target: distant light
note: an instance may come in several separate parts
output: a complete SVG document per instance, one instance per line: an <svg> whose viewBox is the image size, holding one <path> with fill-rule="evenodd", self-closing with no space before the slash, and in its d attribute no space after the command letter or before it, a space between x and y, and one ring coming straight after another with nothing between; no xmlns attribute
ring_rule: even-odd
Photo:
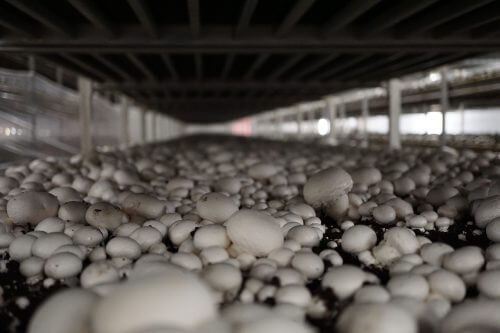
<svg viewBox="0 0 500 333"><path fill-rule="evenodd" d="M6 128L5 130L5 134L6 136L10 136L11 133L10 128Z"/></svg>
<svg viewBox="0 0 500 333"><path fill-rule="evenodd" d="M436 134L440 135L442 133L443 129L443 124L442 113L437 111L433 111L431 112L427 112L426 115L426 133L429 134Z"/></svg>
<svg viewBox="0 0 500 333"><path fill-rule="evenodd" d="M22 135L23 134L23 130L21 129L20 129L17 131L18 135Z"/></svg>
<svg viewBox="0 0 500 333"><path fill-rule="evenodd" d="M17 128L12 127L11 129L11 133L12 135L16 135L17 130L15 129Z"/></svg>
<svg viewBox="0 0 500 333"><path fill-rule="evenodd" d="M441 74L438 72L431 72L429 75L429 79L431 82L435 82L440 80L441 78Z"/></svg>
<svg viewBox="0 0 500 333"><path fill-rule="evenodd" d="M330 131L330 122L326 119L322 118L317 121L317 133L322 136L323 136L329 133Z"/></svg>

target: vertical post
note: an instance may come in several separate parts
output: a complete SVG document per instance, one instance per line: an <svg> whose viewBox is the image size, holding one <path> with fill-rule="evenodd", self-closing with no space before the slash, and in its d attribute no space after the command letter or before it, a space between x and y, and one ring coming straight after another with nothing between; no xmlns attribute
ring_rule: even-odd
<svg viewBox="0 0 500 333"><path fill-rule="evenodd" d="M339 106L339 114L341 121L341 127L339 133L341 138L343 138L346 134L345 123L346 125L346 105L344 101L341 101L340 105Z"/></svg>
<svg viewBox="0 0 500 333"><path fill-rule="evenodd" d="M441 109L442 119L442 130L440 138L442 144L445 144L446 140L446 113L449 108L449 91L447 75L447 71L446 67L441 70L440 98Z"/></svg>
<svg viewBox="0 0 500 333"><path fill-rule="evenodd" d="M80 134L80 147L82 156L87 156L91 153L92 149L91 125L92 103L92 84L90 80L86 78L82 77L78 77L79 105Z"/></svg>
<svg viewBox="0 0 500 333"><path fill-rule="evenodd" d="M280 110L278 116L278 129L279 135L281 139L285 139L286 135L285 134L285 125L284 127L285 119L285 115L283 111L284 110Z"/></svg>
<svg viewBox="0 0 500 333"><path fill-rule="evenodd" d="M308 134L313 137L316 135L314 123L315 115L315 109L312 110L308 112L307 118L306 125L307 123Z"/></svg>
<svg viewBox="0 0 500 333"><path fill-rule="evenodd" d="M35 59L33 55L28 56L28 66L30 77L31 75L30 82L30 92L29 96L32 101L34 97L34 78L36 67ZM38 109L35 105L35 110L32 114L31 117L31 139L34 143L37 139L37 117Z"/></svg>
<svg viewBox="0 0 500 333"><path fill-rule="evenodd" d="M302 129L303 121L303 115L302 110L300 106L297 106L293 108L296 113L297 133L297 137L300 139L302 137L303 133L303 127Z"/></svg>
<svg viewBox="0 0 500 333"><path fill-rule="evenodd" d="M389 82L389 145L390 149L400 149L401 145L399 119L401 112L402 107L401 92L401 84L399 79L391 79Z"/></svg>
<svg viewBox="0 0 500 333"><path fill-rule="evenodd" d="M35 57L32 55L31 54L28 58L28 65L29 73L32 77L34 75L36 70L36 66Z"/></svg>
<svg viewBox="0 0 500 333"><path fill-rule="evenodd" d="M126 96L122 95L120 98L120 116L121 142L126 146L130 145L129 126L129 105L128 100Z"/></svg>
<svg viewBox="0 0 500 333"><path fill-rule="evenodd" d="M152 132L151 134L153 143L155 141L157 141L157 131L156 126L157 118L157 114L156 112L152 112L152 117L151 115L152 123Z"/></svg>
<svg viewBox="0 0 500 333"><path fill-rule="evenodd" d="M337 119L336 105L332 99L327 97L326 102L328 115L330 123L329 139L330 143L335 144L337 144L335 127Z"/></svg>
<svg viewBox="0 0 500 333"><path fill-rule="evenodd" d="M31 116L31 141L34 142L37 140L37 113L33 113Z"/></svg>
<svg viewBox="0 0 500 333"><path fill-rule="evenodd" d="M462 101L459 105L460 114L461 118L461 134L463 135L465 132L465 107L463 102Z"/></svg>
<svg viewBox="0 0 500 333"><path fill-rule="evenodd" d="M362 127L361 125L362 135L362 146L367 148L368 144L368 131L367 129L369 113L369 103L368 98L364 97L361 102L361 121Z"/></svg>
<svg viewBox="0 0 500 333"><path fill-rule="evenodd" d="M140 123L141 127L141 143L144 144L147 142L147 131L146 116L146 112L148 112L144 109L142 108L140 109L141 113L141 119Z"/></svg>

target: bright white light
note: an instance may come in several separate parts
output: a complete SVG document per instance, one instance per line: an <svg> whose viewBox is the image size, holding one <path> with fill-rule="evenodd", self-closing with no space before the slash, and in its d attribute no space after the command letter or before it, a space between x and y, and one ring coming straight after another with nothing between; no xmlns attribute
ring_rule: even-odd
<svg viewBox="0 0 500 333"><path fill-rule="evenodd" d="M6 136L10 136L11 133L10 128L6 128L5 130L5 134Z"/></svg>
<svg viewBox="0 0 500 333"><path fill-rule="evenodd" d="M440 112L433 111L431 112L427 112L426 115L426 133L429 134L441 134L443 129L442 113Z"/></svg>
<svg viewBox="0 0 500 333"><path fill-rule="evenodd" d="M17 128L12 127L11 129L11 133L12 135L16 135L17 130L15 129Z"/></svg>
<svg viewBox="0 0 500 333"><path fill-rule="evenodd" d="M429 75L429 79L431 82L435 82L440 80L441 78L441 74L438 72L431 72Z"/></svg>
<svg viewBox="0 0 500 333"><path fill-rule="evenodd" d="M330 131L330 122L326 119L322 118L317 121L317 127L316 125L317 133L322 136L323 136L329 133Z"/></svg>

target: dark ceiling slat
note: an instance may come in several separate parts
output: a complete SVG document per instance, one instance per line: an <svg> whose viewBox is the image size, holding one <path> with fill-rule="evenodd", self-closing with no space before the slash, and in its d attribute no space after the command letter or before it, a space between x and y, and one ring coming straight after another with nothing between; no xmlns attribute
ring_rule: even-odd
<svg viewBox="0 0 500 333"><path fill-rule="evenodd" d="M352 22L361 15L368 10L377 4L382 0L350 0L343 8L335 12L322 27L322 34L328 34L340 30Z"/></svg>
<svg viewBox="0 0 500 333"><path fill-rule="evenodd" d="M451 63L465 58L471 56L471 54L463 53L453 53L455 54L445 55L441 56L434 59L405 68L399 71L387 73L393 77L396 77L406 75L413 73L417 71L422 71L437 67L443 65Z"/></svg>
<svg viewBox="0 0 500 333"><path fill-rule="evenodd" d="M107 59L106 59L104 55L96 54L94 54L94 58L106 66L112 71L119 76L126 80L134 80L134 78L126 71L121 68L114 62Z"/></svg>
<svg viewBox="0 0 500 333"><path fill-rule="evenodd" d="M198 37L199 36L201 32L200 11L199 0L187 0L188 11L190 27L191 28L191 32L194 37Z"/></svg>
<svg viewBox="0 0 500 333"><path fill-rule="evenodd" d="M243 33L249 25L250 22L253 14L257 6L258 2L258 0L246 0L244 3L238 22L236 26L234 34L236 36Z"/></svg>
<svg viewBox="0 0 500 333"><path fill-rule="evenodd" d="M416 1L397 1L382 14L363 22L363 26L360 30L360 33L365 36L371 36L378 32L382 31L389 28L422 10L439 0L418 0Z"/></svg>
<svg viewBox="0 0 500 333"><path fill-rule="evenodd" d="M296 2L283 21L279 26L276 31L275 35L279 37L285 36L296 24L315 2L315 0L297 0Z"/></svg>
<svg viewBox="0 0 500 333"><path fill-rule="evenodd" d="M62 63L60 59L54 59L53 57L46 55L37 55L37 59L38 58L42 60L51 66L55 68L63 68L65 73L68 73L72 75L76 78L78 76L82 75L95 79L96 77L92 74L82 69L78 66L76 66L63 58L64 63Z"/></svg>
<svg viewBox="0 0 500 333"><path fill-rule="evenodd" d="M500 19L500 2L496 2L491 4L491 6L486 6L482 8L471 13L463 18L460 17L447 23L437 27L432 31L432 36L435 38L443 38L450 35L456 35L473 29L482 26Z"/></svg>
<svg viewBox="0 0 500 333"><path fill-rule="evenodd" d="M278 78L295 65L302 60L305 56L304 54L297 54L299 55L294 55L289 57L281 66L279 66L272 72L267 76L268 80L274 80Z"/></svg>
<svg viewBox="0 0 500 333"><path fill-rule="evenodd" d="M498 19L494 21L487 24L483 26L478 27L472 30L470 34L472 38L477 39L487 38L488 37L493 36L500 33L500 19Z"/></svg>
<svg viewBox="0 0 500 333"><path fill-rule="evenodd" d="M116 27L110 22L106 15L94 2L87 0L68 0L68 2L84 16L89 21L95 26L101 30L105 32L111 37L115 37L118 35Z"/></svg>
<svg viewBox="0 0 500 333"><path fill-rule="evenodd" d="M220 76L222 80L223 79L226 79L229 74L229 73L231 70L234 62L235 56L234 54L228 54L226 57L226 58L223 69Z"/></svg>
<svg viewBox="0 0 500 333"><path fill-rule="evenodd" d="M157 81L156 77L153 73L136 55L130 53L126 55L130 61L150 80L153 81Z"/></svg>
<svg viewBox="0 0 500 333"><path fill-rule="evenodd" d="M362 84L358 81L327 81L323 82L315 81L304 82L296 81L270 81L254 80L250 81L232 80L207 80L202 81L190 80L175 82L167 80L157 82L147 81L137 81L105 83L100 85L100 90L161 90L165 89L174 90L208 90L212 91L219 90L230 90L230 89L247 91L252 90L265 90L298 91L302 89L316 90L321 89L330 89L336 87L347 86L351 87ZM375 82L368 82L372 84Z"/></svg>
<svg viewBox="0 0 500 333"><path fill-rule="evenodd" d="M24 18L12 11L5 9L0 9L0 25L16 33L26 37L36 37L39 35L35 27Z"/></svg>
<svg viewBox="0 0 500 333"><path fill-rule="evenodd" d="M402 24L403 29L399 29L396 34L398 38L404 38L417 35L418 34L429 30L453 19L461 16L473 10L492 2L494 0L485 0L463 1L455 0L447 2L447 1L442 2L440 7L428 13L418 15L408 20Z"/></svg>
<svg viewBox="0 0 500 333"><path fill-rule="evenodd" d="M108 80L113 81L115 81L115 79L111 77L107 74L97 69L93 66L80 59L76 56L68 54L60 54L60 56L64 58L66 60L83 69L87 72L100 79L104 81Z"/></svg>
<svg viewBox="0 0 500 333"><path fill-rule="evenodd" d="M388 73L388 72L400 70L403 68L415 65L415 64L422 63L431 59L434 59L439 55L435 53L424 53L426 54L412 55L408 55L403 59L393 64L390 64L384 67L380 67L374 70L369 73L361 74L363 75L358 75L357 79L362 80L366 80L371 78L375 78L384 79L384 73Z"/></svg>
<svg viewBox="0 0 500 333"><path fill-rule="evenodd" d="M271 55L267 53L263 53L258 55L257 59L253 62L251 66L248 70L244 75L243 78L246 80L251 79L256 71L263 65L270 56Z"/></svg>
<svg viewBox="0 0 500 333"><path fill-rule="evenodd" d="M331 77L356 64L365 60L371 56L372 55L366 54L362 54L364 55L352 56L351 58L333 66L334 67L329 70L323 71L317 75L314 76L314 79L319 80L323 80Z"/></svg>
<svg viewBox="0 0 500 333"><path fill-rule="evenodd" d="M139 21L151 36L155 38L159 37L159 33L157 25L154 20L151 10L145 1L141 0L128 0L129 5L133 10L137 17Z"/></svg>
<svg viewBox="0 0 500 333"><path fill-rule="evenodd" d="M391 56L381 58L377 60L372 61L367 64L363 66L359 66L356 68L352 69L347 72L336 77L337 80L342 80L348 78L354 78L358 75L365 73L367 73L372 70L377 68L386 66L386 65L399 60L406 55L402 55L398 53Z"/></svg>
<svg viewBox="0 0 500 333"><path fill-rule="evenodd" d="M317 61L313 62L309 65L297 71L291 75L292 80L293 79L298 79L303 77L308 74L312 73L335 59L339 57L339 55L334 53L323 57L323 58Z"/></svg>
<svg viewBox="0 0 500 333"><path fill-rule="evenodd" d="M43 41L39 40L26 39L2 40L0 47L0 52L33 53L52 53L56 52L77 53L86 53L91 52L111 54L138 53L158 54L166 52L172 54L176 53L183 54L198 52L206 54L254 54L263 53L280 54L301 53L314 54L345 53L365 53L428 52L431 47L436 52L496 52L500 47L500 37L494 37L488 40L478 41L467 36L461 36L445 42L425 36L401 40L393 38L386 33L369 39L355 38L350 31L344 35L333 38L320 38L316 31L310 27L299 27L285 38L277 38L271 35L271 26L253 26L247 33L252 38L235 38L229 32L228 26L218 25L211 26L205 30L201 41L186 34L186 26L173 26L168 29L169 35L159 39L155 39L144 36L143 28L137 25L127 28L127 33L115 41L110 42L109 38L94 29L81 29L78 40L70 40L52 35L44 36Z"/></svg>
<svg viewBox="0 0 500 333"><path fill-rule="evenodd" d="M161 57L165 65L169 71L171 75L174 80L178 80L179 78L179 76L171 58L169 54L163 53L162 52Z"/></svg>
<svg viewBox="0 0 500 333"><path fill-rule="evenodd" d="M41 23L48 28L58 33L68 37L76 37L76 31L75 27L72 23L67 21L63 18L56 15L39 1L25 0L5 0L10 4L33 18Z"/></svg>

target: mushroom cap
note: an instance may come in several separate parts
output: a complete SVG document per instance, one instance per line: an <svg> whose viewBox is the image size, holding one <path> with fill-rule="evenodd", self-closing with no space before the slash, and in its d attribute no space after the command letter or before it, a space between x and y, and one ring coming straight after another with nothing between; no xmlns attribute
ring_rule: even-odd
<svg viewBox="0 0 500 333"><path fill-rule="evenodd" d="M352 189L353 181L350 175L344 170L338 167L332 167L321 171L311 176L304 186L303 195L306 202L315 208L319 208L333 201L334 199L347 193Z"/></svg>
<svg viewBox="0 0 500 333"><path fill-rule="evenodd" d="M340 333L367 333L367 327L370 333L418 333L416 320L410 314L394 305L388 304L355 304L348 307L340 316L337 323L337 328Z"/></svg>
<svg viewBox="0 0 500 333"><path fill-rule="evenodd" d="M238 206L234 202L232 199L220 193L213 192L205 194L198 200L196 204L196 208L199 214L202 218L207 219L214 222L219 223L225 222L228 218L238 210Z"/></svg>
<svg viewBox="0 0 500 333"><path fill-rule="evenodd" d="M466 332L498 332L500 328L500 302L499 300L474 300L468 301L454 307L442 321L440 327L440 332L453 333Z"/></svg>
<svg viewBox="0 0 500 333"><path fill-rule="evenodd" d="M489 222L498 217L500 217L500 195L496 195L483 200L479 204L476 209L474 213L474 217L476 225L480 228L485 228Z"/></svg>
<svg viewBox="0 0 500 333"><path fill-rule="evenodd" d="M9 200L7 204L7 214L12 220L14 224L30 224L35 225L44 219L48 217L56 216L58 211L59 203L55 196L46 192L27 191L17 195Z"/></svg>
<svg viewBox="0 0 500 333"><path fill-rule="evenodd" d="M279 248L283 245L283 235L277 222L273 217L255 210L243 209L232 215L226 223L226 226L229 239L242 251L257 256L264 256L268 254L273 250Z"/></svg>
<svg viewBox="0 0 500 333"><path fill-rule="evenodd" d="M116 288L92 310L92 326L95 333L120 333L146 330L150 328L171 326L180 328L191 329L215 317L216 313L216 302L209 288L194 275L186 271L165 265L165 269L156 271L126 282Z"/></svg>
<svg viewBox="0 0 500 333"><path fill-rule="evenodd" d="M83 289L68 289L58 293L51 297L38 308L30 321L28 328L28 333L85 333L89 332L89 314L94 304L98 301L98 296L91 292Z"/></svg>

